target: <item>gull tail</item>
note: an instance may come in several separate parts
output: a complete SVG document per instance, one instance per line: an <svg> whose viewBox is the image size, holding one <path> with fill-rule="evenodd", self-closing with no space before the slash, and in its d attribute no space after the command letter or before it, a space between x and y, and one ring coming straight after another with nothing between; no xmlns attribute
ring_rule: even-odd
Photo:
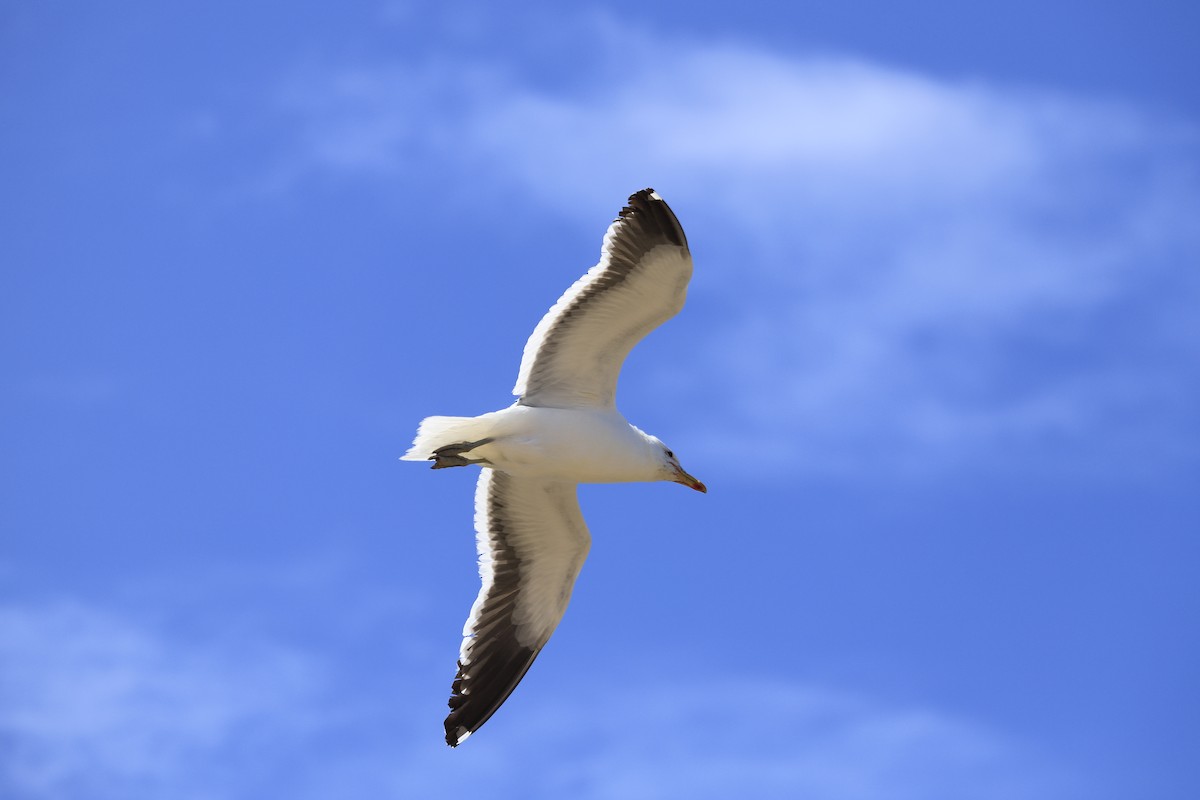
<svg viewBox="0 0 1200 800"><path fill-rule="evenodd" d="M400 460L423 461L434 459L437 451L447 446L480 440L487 437L490 427L488 419L477 417L432 416L426 418L420 423L417 434L410 449L402 456Z"/></svg>

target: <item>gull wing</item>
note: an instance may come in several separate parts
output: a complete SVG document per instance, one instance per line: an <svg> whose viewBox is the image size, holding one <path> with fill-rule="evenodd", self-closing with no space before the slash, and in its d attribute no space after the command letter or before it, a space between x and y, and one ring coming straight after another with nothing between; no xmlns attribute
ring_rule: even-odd
<svg viewBox="0 0 1200 800"><path fill-rule="evenodd" d="M445 726L447 743L456 747L490 718L516 687L554 631L565 612L577 576L590 548L590 536L579 508L575 484L515 477L493 469L483 469L476 488L475 522L482 586L466 623Z"/></svg>
<svg viewBox="0 0 1200 800"><path fill-rule="evenodd" d="M617 379L623 362L636 343L682 308L692 271L692 261L683 229L666 202L650 188L634 193L604 236L600 261L567 290L541 320L526 344L514 392L521 404L533 406L614 408Z"/></svg>

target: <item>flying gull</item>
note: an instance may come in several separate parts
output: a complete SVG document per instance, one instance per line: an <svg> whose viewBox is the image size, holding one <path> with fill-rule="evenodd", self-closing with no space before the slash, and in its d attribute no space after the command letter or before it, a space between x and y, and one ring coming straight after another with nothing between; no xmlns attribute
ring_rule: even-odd
<svg viewBox="0 0 1200 800"><path fill-rule="evenodd" d="M485 723L512 693L560 622L590 545L590 536L578 504L576 484L671 480L705 493L705 485L684 471L674 453L658 439L629 424L614 405L620 366L636 343L682 308L693 267L684 231L666 202L650 188L633 194L603 238L600 261L570 287L540 321L525 346L514 391L518 399L511 407L476 417L431 416L422 421L412 446L402 459L433 462L432 469L473 465L482 466L475 496L475 524L482 586L466 621L445 726L447 743L455 747Z"/></svg>

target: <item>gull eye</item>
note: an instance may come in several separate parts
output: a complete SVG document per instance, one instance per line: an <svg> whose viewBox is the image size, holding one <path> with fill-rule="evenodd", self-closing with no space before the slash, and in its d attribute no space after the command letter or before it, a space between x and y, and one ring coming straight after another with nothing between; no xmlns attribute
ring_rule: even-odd
<svg viewBox="0 0 1200 800"><path fill-rule="evenodd" d="M667 456L672 458L674 457L674 453L670 450L669 449L665 451Z"/></svg>

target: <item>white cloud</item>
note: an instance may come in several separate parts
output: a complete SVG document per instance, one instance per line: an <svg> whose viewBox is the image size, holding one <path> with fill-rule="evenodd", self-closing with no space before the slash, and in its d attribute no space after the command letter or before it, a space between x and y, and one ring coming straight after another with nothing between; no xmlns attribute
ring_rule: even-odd
<svg viewBox="0 0 1200 800"><path fill-rule="evenodd" d="M1178 401L1199 383L1200 336L1192 309L1200 300L1200 236L1193 221L1200 202L1195 129L1115 104L1039 91L936 78L848 57L783 55L740 45L681 41L618 29L596 22L600 52L558 90L520 81L506 64L447 58L309 75L287 97L303 132L296 170L388 178L430 165L485 197L517 187L556 211L592 220L635 187L653 183L681 212L699 262L689 319L696 333L655 390L704 397L711 406L696 432L712 455L766 444L789 451L799 471L940 469L977 458L1028 463L1031 452L1053 469L1098 460L1140 461L1143 465L1197 456L1172 433L1196 416Z"/></svg>
<svg viewBox="0 0 1200 800"><path fill-rule="evenodd" d="M624 685L608 676L575 675L580 686L541 694L518 693L502 717L455 751L445 747L438 732L443 696L422 699L419 708L402 709L403 660L386 670L389 680L378 683L364 663L334 674L306 654L254 639L219 640L186 636L125 616L65 601L0 607L0 793L24 800L67 797L261 797L275 792L296 798L393 794L418 797L484 781L493 797L701 798L738 796L900 799L1071 798L1087 786L1048 755L1039 755L1004 736L935 709L904 707L775 678L670 680L651 687ZM365 680L388 695L370 699L356 688Z"/></svg>
<svg viewBox="0 0 1200 800"><path fill-rule="evenodd" d="M221 796L226 782L248 781L265 756L288 746L312 727L310 713L318 675L312 660L285 649L248 642L186 644L122 617L69 602L0 607L0 734L6 754L0 762L0 789L19 798L166 796L183 798Z"/></svg>
<svg viewBox="0 0 1200 800"><path fill-rule="evenodd" d="M759 798L819 797L825 800L973 800L1011 798L1064 800L1084 794L1082 781L1064 769L993 732L931 709L899 708L834 691L772 679L709 681L665 680L652 688L590 682L580 675L583 691L563 689L551 704L533 705L526 696L505 717L504 727L485 728L455 752L455 778L461 785L484 780L497 795L590 798L724 798L743 795ZM414 792L437 787L415 781L404 787Z"/></svg>

